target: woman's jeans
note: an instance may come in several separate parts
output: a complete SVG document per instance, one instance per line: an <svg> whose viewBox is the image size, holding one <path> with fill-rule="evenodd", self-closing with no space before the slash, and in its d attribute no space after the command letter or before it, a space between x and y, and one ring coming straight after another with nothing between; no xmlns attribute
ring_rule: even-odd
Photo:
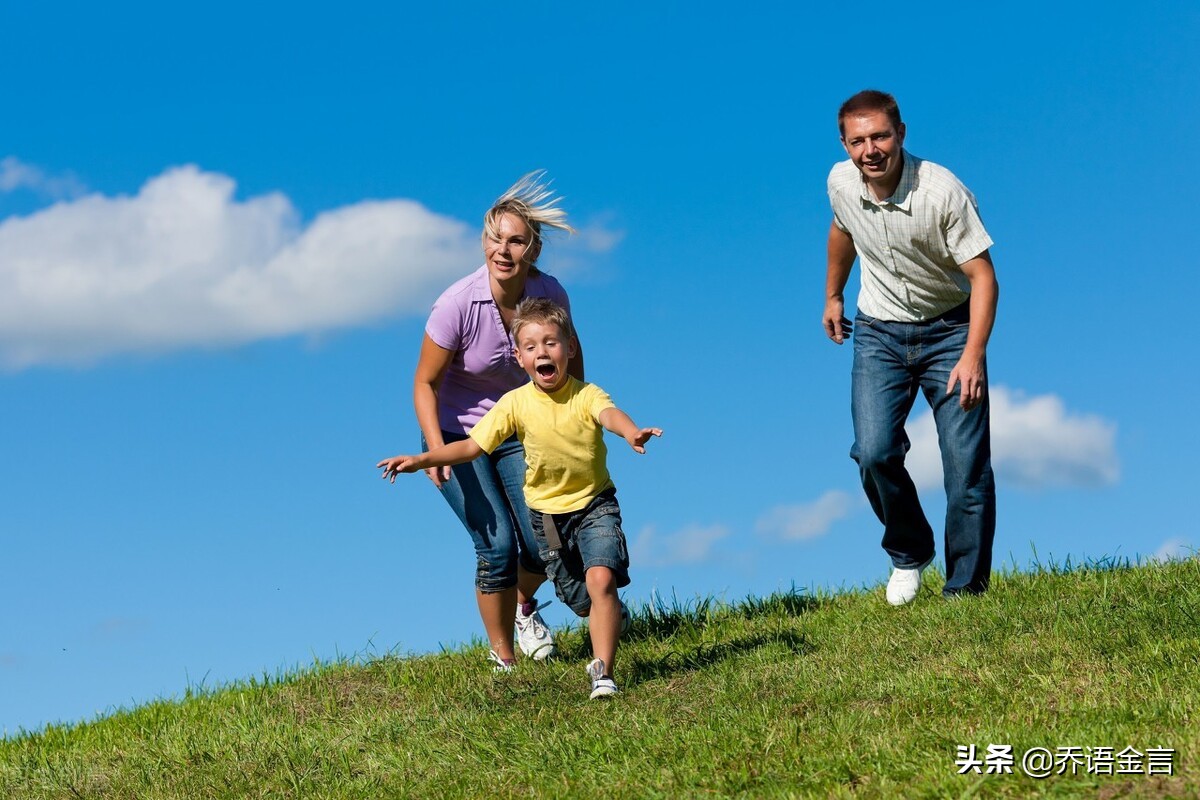
<svg viewBox="0 0 1200 800"><path fill-rule="evenodd" d="M855 440L850 455L859 465L862 483L872 508L884 526L882 545L896 568L916 568L928 562L935 553L933 533L903 460L911 444L903 427L919 390L932 407L939 439L947 500L945 528L946 595L983 592L989 584L996 515L994 478L990 461L989 401L986 384L983 402L971 411L964 411L959 404L961 386L957 383L952 394L945 393L949 376L965 349L969 320L969 304L965 303L935 319L919 323L891 322L857 314L853 332L852 412Z"/></svg>
<svg viewBox="0 0 1200 800"><path fill-rule="evenodd" d="M472 537L477 559L475 583L478 590L484 593L500 592L516 586L518 563L531 573L545 574L545 567L540 558L523 492L526 466L522 444L514 437L505 441L491 454L484 454L470 462L453 466L451 480L443 484L441 493ZM447 444L465 439L465 435L442 431ZM428 450L427 441L422 437L422 451Z"/></svg>

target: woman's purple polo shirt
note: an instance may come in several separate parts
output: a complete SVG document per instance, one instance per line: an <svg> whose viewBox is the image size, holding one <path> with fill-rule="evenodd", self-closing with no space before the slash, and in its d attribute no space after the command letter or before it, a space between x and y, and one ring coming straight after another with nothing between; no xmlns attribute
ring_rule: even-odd
<svg viewBox="0 0 1200 800"><path fill-rule="evenodd" d="M529 378L516 361L513 343L504 325L491 293L488 271L486 264L448 288L435 302L425 328L426 333L435 344L454 353L438 390L440 428L448 432L466 434L503 394L526 383ZM525 297L547 297L570 311L567 293L553 276L540 272L527 275Z"/></svg>

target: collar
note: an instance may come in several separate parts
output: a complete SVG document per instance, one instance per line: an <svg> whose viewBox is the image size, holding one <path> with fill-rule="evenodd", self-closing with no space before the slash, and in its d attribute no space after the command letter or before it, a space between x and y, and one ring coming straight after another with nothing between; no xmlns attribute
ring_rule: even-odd
<svg viewBox="0 0 1200 800"><path fill-rule="evenodd" d="M471 300L474 302L494 302L490 287L489 275L486 263L474 272L472 276Z"/></svg>
<svg viewBox="0 0 1200 800"><path fill-rule="evenodd" d="M486 262L471 275L470 301L475 302L495 303L491 292L490 278ZM531 296L531 288L534 296L540 296L543 288L539 282L541 276L528 273L526 279L524 296Z"/></svg>
<svg viewBox="0 0 1200 800"><path fill-rule="evenodd" d="M527 385L538 395L552 402L557 403L563 402L571 397L575 391L575 387L584 385L573 376L568 374L566 381L559 388L552 392L547 393L538 388L530 381Z"/></svg>
<svg viewBox="0 0 1200 800"><path fill-rule="evenodd" d="M901 177L896 188L890 197L878 202L870 192L864 178L860 184L860 194L863 201L877 206L892 205L907 211L911 209L912 196L917 184L917 170L920 159L910 154L907 150L902 148L902 156L903 160Z"/></svg>

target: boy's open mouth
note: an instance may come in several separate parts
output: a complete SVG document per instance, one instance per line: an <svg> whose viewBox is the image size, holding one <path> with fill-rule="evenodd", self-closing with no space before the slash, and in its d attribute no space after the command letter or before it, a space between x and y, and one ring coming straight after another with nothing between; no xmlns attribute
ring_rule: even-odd
<svg viewBox="0 0 1200 800"><path fill-rule="evenodd" d="M553 363L543 363L536 366L536 371L542 378L551 378L555 376L557 369Z"/></svg>

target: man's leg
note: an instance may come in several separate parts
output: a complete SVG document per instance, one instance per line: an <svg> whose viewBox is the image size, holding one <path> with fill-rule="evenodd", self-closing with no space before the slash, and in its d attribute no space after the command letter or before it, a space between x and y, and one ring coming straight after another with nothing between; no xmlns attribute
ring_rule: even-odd
<svg viewBox="0 0 1200 800"><path fill-rule="evenodd" d="M859 314L855 322L851 401L855 440L850 455L859 465L862 484L871 506L884 526L882 545L897 569L914 569L927 563L934 553L933 532L920 505L916 489L904 465L904 459L910 445L904 426L919 387L907 363L907 346L903 338L909 326L872 319Z"/></svg>
<svg viewBox="0 0 1200 800"><path fill-rule="evenodd" d="M989 585L996 520L995 482L990 460L990 396L986 383L983 403L968 412L960 407L960 386L955 386L952 394L946 395L947 381L965 346L967 324L947 325L935 323L927 351L930 359L929 368L922 379L923 390L932 407L939 438L947 499L945 529L946 583L942 592L947 595L984 592Z"/></svg>

